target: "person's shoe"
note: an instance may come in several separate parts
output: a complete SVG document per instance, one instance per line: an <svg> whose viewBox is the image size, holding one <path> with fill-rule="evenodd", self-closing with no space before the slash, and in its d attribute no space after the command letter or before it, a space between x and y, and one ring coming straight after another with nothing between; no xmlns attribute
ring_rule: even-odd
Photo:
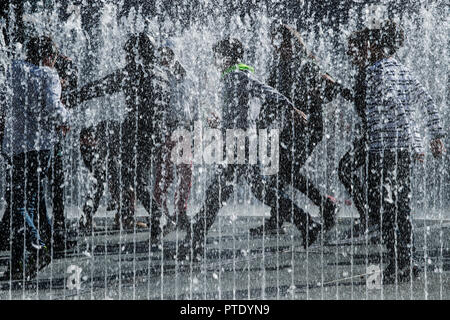
<svg viewBox="0 0 450 320"><path fill-rule="evenodd" d="M277 234L281 235L285 234L285 231L283 227L279 226L275 220L270 218L266 219L265 223L262 225L258 227L252 228L249 230L250 235L254 237L259 237L265 235L277 235Z"/></svg>
<svg viewBox="0 0 450 320"><path fill-rule="evenodd" d="M369 225L368 228L360 223L354 223L353 227L343 232L338 241L338 242L343 244L346 243L357 242L361 242L368 241L373 244L379 243L381 239L381 234L379 225Z"/></svg>
<svg viewBox="0 0 450 320"><path fill-rule="evenodd" d="M85 234L89 234L93 231L94 231L96 227L94 223L93 222L91 217L81 217L79 223L79 227L80 233Z"/></svg>
<svg viewBox="0 0 450 320"><path fill-rule="evenodd" d="M8 263L8 267L0 278L0 281L5 281L3 282L9 281L13 281L26 279L26 276L24 276L23 269L23 265L22 261L20 261L15 268L11 271L10 265Z"/></svg>
<svg viewBox="0 0 450 320"><path fill-rule="evenodd" d="M337 199L333 197L328 195L326 198L327 199L324 204L323 211L323 219L325 232L330 230L334 227L336 223L336 219L338 212L340 209L339 203Z"/></svg>
<svg viewBox="0 0 450 320"><path fill-rule="evenodd" d="M134 230L134 220L132 219L124 219L122 222L122 229L125 231L129 231Z"/></svg>
<svg viewBox="0 0 450 320"><path fill-rule="evenodd" d="M148 228L148 226L145 222L141 221L137 221L136 224L136 229L144 229Z"/></svg>
<svg viewBox="0 0 450 320"><path fill-rule="evenodd" d="M396 269L395 267L395 263L390 263L385 269L382 273L382 284L393 284L398 283L411 282L411 275L413 280L418 278L421 270L418 266L414 264L411 266L409 265L405 267Z"/></svg>
<svg viewBox="0 0 450 320"><path fill-rule="evenodd" d="M9 238L7 239L0 239L0 251L9 251L10 249L10 245Z"/></svg>
<svg viewBox="0 0 450 320"><path fill-rule="evenodd" d="M184 212L178 214L177 228L181 229L183 231L189 232L190 230L191 222L186 213Z"/></svg>
<svg viewBox="0 0 450 320"><path fill-rule="evenodd" d="M53 232L53 250L56 251L64 251L66 248L66 235L65 230L63 230L55 229Z"/></svg>
<svg viewBox="0 0 450 320"><path fill-rule="evenodd" d="M111 227L112 230L120 230L121 226L120 220L120 216L118 212L116 212L114 219L114 221Z"/></svg>
<svg viewBox="0 0 450 320"><path fill-rule="evenodd" d="M144 229L148 228L148 226L145 222L141 221L135 221L134 218L126 218L122 220L122 227L124 231L133 231L136 229Z"/></svg>
<svg viewBox="0 0 450 320"><path fill-rule="evenodd" d="M135 226L135 223L134 214L132 211L122 210L122 214L116 214L115 217L115 225L114 229L117 228L117 230L129 231L134 230Z"/></svg>
<svg viewBox="0 0 450 320"><path fill-rule="evenodd" d="M178 250L175 257L176 260L182 263L199 262L203 259L204 252L203 241L196 241L192 243L192 247L190 240L185 240L178 246Z"/></svg>
<svg viewBox="0 0 450 320"><path fill-rule="evenodd" d="M176 224L173 220L169 219L167 219L167 223L161 228L163 228L162 233L162 237L164 237L166 236L177 229L177 225Z"/></svg>
<svg viewBox="0 0 450 320"><path fill-rule="evenodd" d="M35 241L31 242L31 246L36 250L40 250L46 247L45 246L45 245L41 243L37 242L33 242Z"/></svg>
<svg viewBox="0 0 450 320"><path fill-rule="evenodd" d="M322 229L322 225L318 223L314 222L313 222L311 223L310 223L307 232L305 227L304 230L300 230L302 231L303 239L303 246L305 249L312 245L317 239Z"/></svg>
<svg viewBox="0 0 450 320"><path fill-rule="evenodd" d="M112 200L108 202L106 209L106 211L114 211L116 208L116 202Z"/></svg>
<svg viewBox="0 0 450 320"><path fill-rule="evenodd" d="M47 247L45 246L44 246L36 252L29 255L26 265L27 266L25 272L28 281L29 280L34 279L36 276L38 271L39 271L46 267L51 262L51 258L50 253Z"/></svg>

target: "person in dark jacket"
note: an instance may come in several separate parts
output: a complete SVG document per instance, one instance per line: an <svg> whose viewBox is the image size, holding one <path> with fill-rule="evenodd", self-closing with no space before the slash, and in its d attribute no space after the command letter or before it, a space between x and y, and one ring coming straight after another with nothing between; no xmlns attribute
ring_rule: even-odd
<svg viewBox="0 0 450 320"><path fill-rule="evenodd" d="M155 153L155 149L162 144L167 132L164 113L169 109L170 99L170 87L167 75L156 65L155 48L154 41L143 32L129 37L124 46L126 53L126 66L97 81L87 84L72 94L77 104L90 99L121 91L125 94L125 103L128 111L125 119L121 126L120 148L121 178L121 201L119 205L120 227L124 229L131 229L142 226L135 224L135 202L138 198L151 216L152 237L158 237L160 233L159 222L161 213L152 198L147 186L147 178Z"/></svg>
<svg viewBox="0 0 450 320"><path fill-rule="evenodd" d="M265 191L266 202L271 206L271 216L264 225L250 230L251 234L256 235L275 233L279 233L283 222L292 220L291 208L281 208L277 201L284 188L291 185L309 197L320 209L321 216L323 217L325 230L329 230L334 224L337 206L332 197L323 196L319 190L300 170L315 148L323 138L323 105L331 101L338 94L350 99L350 93L320 69L316 59L306 48L298 32L290 26L274 22L271 29L271 37L275 52L268 83L277 89L308 115L308 122L306 126L299 126L293 122L285 122L280 136L280 170L277 176L267 178L270 189ZM309 230L311 242L316 238L321 226L317 223L315 228ZM262 116L263 122L267 121Z"/></svg>
<svg viewBox="0 0 450 320"><path fill-rule="evenodd" d="M223 87L222 94L223 105L220 125L223 130L246 130L255 126L255 120L249 117L250 99L255 98L261 99L267 109L260 112L267 118L282 117L288 121L306 123L306 115L295 107L286 97L271 87L260 82L252 74L253 68L242 63L244 52L243 44L238 40L233 38L227 38L216 43L213 49L217 66L221 70ZM203 255L204 245L206 234L214 222L217 214L222 206L231 196L234 191L235 184L240 181L245 181L250 185L255 196L264 201L265 181L263 177L261 167L250 162L246 164L237 164L233 162L223 165L219 164L216 172L206 192L206 199L199 212L195 215L193 225L185 240L178 249L177 259L182 260L187 258L198 259ZM293 219L295 224L305 239L305 243L309 243L307 230L315 225L313 220L309 217L287 197L280 195L279 202L285 208L293 206L295 211ZM246 159L250 159L249 143L246 139L245 153Z"/></svg>

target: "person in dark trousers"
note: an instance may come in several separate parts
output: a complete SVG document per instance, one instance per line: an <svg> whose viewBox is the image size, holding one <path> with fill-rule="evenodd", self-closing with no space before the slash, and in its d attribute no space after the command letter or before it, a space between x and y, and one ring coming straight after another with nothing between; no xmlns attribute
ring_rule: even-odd
<svg viewBox="0 0 450 320"><path fill-rule="evenodd" d="M158 150L155 165L155 185L153 194L155 200L162 211L169 220L170 224L165 227L165 233L170 232L175 226L185 230L189 229L190 223L187 213L187 208L191 186L192 174L192 163L173 163L171 155L178 141L173 141L171 136L174 131L181 128L190 129L192 122L191 115L184 102L184 89L186 72L182 65L175 59L174 44L171 40L166 40L158 50L159 64L166 72L169 76L170 90L170 108L166 113L165 123L167 127L167 136L163 138L164 142ZM175 196L175 215L170 215L167 205L168 195L168 190L174 179L175 173L177 177Z"/></svg>
<svg viewBox="0 0 450 320"><path fill-rule="evenodd" d="M12 238L11 243L11 260L9 268L4 277L8 279L21 279L34 277L37 271L49 262L48 244L43 241L40 233L41 227L45 225L49 228L50 222L49 218L39 219L35 225L35 216L39 214L39 205L46 205L40 201L40 195L43 187L42 182L46 174L52 149L55 143L55 132L59 130L67 130L66 122L69 116L60 99L61 91L60 79L54 67L58 54L56 46L49 37L42 36L30 39L27 45L27 61L13 61L10 73L10 81L12 89L11 112L7 120L2 151L11 166L9 181L11 187L10 194Z"/></svg>
<svg viewBox="0 0 450 320"><path fill-rule="evenodd" d="M92 192L88 193L87 198L83 206L83 216L80 220L79 226L81 231L88 233L95 230L96 226L93 222L93 217L98 209L102 197L104 193L104 186L107 184L113 205L117 206L120 200L119 170L120 150L120 123L115 121L101 121L97 126L82 129L80 133L80 152L85 166L93 176L93 181Z"/></svg>
<svg viewBox="0 0 450 320"><path fill-rule="evenodd" d="M337 208L333 198L322 195L319 190L300 170L315 148L323 138L323 105L331 100L339 93L348 99L352 95L319 68L316 58L308 52L298 32L290 26L274 22L271 29L271 37L275 52L268 83L277 89L308 114L308 125L301 127L287 121L280 136L280 170L277 176L267 178L270 190L265 193L266 199L271 208L271 215L262 226L249 230L254 235L282 233L281 225L286 221L292 221L290 208L281 208L277 202L280 193L286 192L285 187L291 185L309 197L319 208L325 224L325 230L329 230L333 226ZM310 237L313 242L321 228L317 223L315 228L310 230Z"/></svg>
<svg viewBox="0 0 450 320"><path fill-rule="evenodd" d="M414 116L417 106L427 119L427 127L432 139L430 145L433 156L439 158L445 151L442 140L444 133L437 108L432 99L421 84L412 76L410 71L393 56L404 42L404 32L395 22L388 20L381 23L379 27L366 30L367 37L363 38L362 52L357 54L366 66L366 107L369 161L368 166L368 217L379 217L379 224L383 242L387 249L387 261L381 261L387 265L383 270L382 279L383 284L409 281L418 274L419 270L413 260L414 246L411 217L411 177L414 161L424 162L423 143Z"/></svg>
<svg viewBox="0 0 450 320"><path fill-rule="evenodd" d="M52 198L53 234L54 248L59 249L63 249L65 240L66 229L65 218L64 195L65 185L64 166L63 162L64 158L64 138L61 132L57 137L57 141L54 147L49 170L48 172ZM59 54L55 64L55 68L61 80L62 93L61 94L61 99L65 107L70 110L74 104L67 95L70 91L75 90L78 86L78 69L73 60L66 56Z"/></svg>
<svg viewBox="0 0 450 320"><path fill-rule="evenodd" d="M227 131L232 129L237 130L246 130L254 125L253 120L249 116L249 99L258 98L264 102L264 108L261 112L267 118L282 117L289 121L306 123L306 115L295 107L287 98L273 88L258 81L252 74L253 68L240 62L243 58L244 50L242 43L238 40L233 38L227 38L215 44L213 48L215 55L216 64L222 72L223 89L222 94L223 108L222 106L221 128ZM235 184L239 181L245 181L250 185L255 196L264 201L265 182L259 165L249 164L237 164L217 165L217 170L206 192L206 199L199 212L195 215L193 224L184 241L180 245L176 256L178 260L193 259L198 261L204 253L204 242L208 231L211 227L220 209L233 193ZM282 208L294 208L293 222L302 233L305 243L311 243L308 239L308 229L315 226L313 220L287 197L282 195L277 199ZM249 145L247 142L245 150L246 158L249 159Z"/></svg>
<svg viewBox="0 0 450 320"><path fill-rule="evenodd" d="M47 172L49 183L51 187L52 209L52 228L46 226L48 225L43 225L41 231L42 238L56 250L64 249L65 243L65 227L64 204L64 181L63 158L63 144L64 134L61 132L56 132L56 141L52 151L52 155L50 158L50 164ZM61 100L67 110L74 103L63 96L71 90L76 89L78 80L78 72L76 66L71 59L59 53L54 66L60 78L62 92L61 93ZM8 241L10 234L10 207L9 203L11 186L7 185L5 189L5 210L0 223L0 248L6 249L9 248ZM35 215L35 219L39 218L43 220L47 215L45 200L45 190L42 188L39 195L40 203L39 208L40 210L39 215ZM3 114L0 125L2 134L3 133L5 121Z"/></svg>
<svg viewBox="0 0 450 320"><path fill-rule="evenodd" d="M139 199L151 217L151 230L152 238L158 238L161 231L159 225L161 212L155 203L148 189L147 178L153 160L155 148L162 144L163 139L167 134L167 128L165 124L165 112L169 109L170 101L170 86L167 75L156 65L155 48L154 41L144 33L130 36L125 45L126 57L126 66L101 79L88 84L71 94L75 96L77 104L90 99L121 91L125 93L125 102L128 113L121 126L120 145L120 160L121 168L120 172L121 200L119 204L120 221L117 221L122 229L133 229L142 225L135 225L135 199Z"/></svg>
<svg viewBox="0 0 450 320"><path fill-rule="evenodd" d="M359 219L352 228L344 233L343 238L345 239L366 236L373 240L378 239L378 236L372 232L378 230L379 217L375 216L368 217L367 206L367 190L365 184L357 174L357 170L361 168L364 170L363 176L366 175L368 162L368 143L367 130L366 107L366 76L365 61L360 57L364 44L364 39L368 38L367 29L354 32L348 37L348 49L347 54L352 58L352 62L358 69L354 86L354 104L355 110L361 121L356 127L355 138L352 149L345 153L339 163L338 174L341 182L352 199L359 214Z"/></svg>

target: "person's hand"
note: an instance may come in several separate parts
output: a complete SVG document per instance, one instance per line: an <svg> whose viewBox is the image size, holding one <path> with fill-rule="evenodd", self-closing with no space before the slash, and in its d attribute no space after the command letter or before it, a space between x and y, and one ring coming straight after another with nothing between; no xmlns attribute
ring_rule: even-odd
<svg viewBox="0 0 450 320"><path fill-rule="evenodd" d="M217 128L219 125L219 120L218 116L214 113L212 113L207 119L207 121L210 127L213 128Z"/></svg>
<svg viewBox="0 0 450 320"><path fill-rule="evenodd" d="M60 78L60 80L61 88L64 89L68 84L67 80L63 78Z"/></svg>
<svg viewBox="0 0 450 320"><path fill-rule="evenodd" d="M336 82L331 76L326 73L325 73L321 75L321 78L327 82L328 83L332 85L336 84Z"/></svg>
<svg viewBox="0 0 450 320"><path fill-rule="evenodd" d="M306 125L308 121L307 122L307 117L305 113L304 112L300 110L295 107L293 107L292 114L292 116L294 120L297 124L301 124Z"/></svg>
<svg viewBox="0 0 450 320"><path fill-rule="evenodd" d="M339 91L340 95L346 100L351 102L354 101L354 98L351 90L347 88L341 87Z"/></svg>
<svg viewBox="0 0 450 320"><path fill-rule="evenodd" d="M60 130L64 136L70 131L70 127L65 125L60 125L62 126L57 127L57 130Z"/></svg>
<svg viewBox="0 0 450 320"><path fill-rule="evenodd" d="M414 160L419 162L422 163L424 162L425 158L425 153L416 153L414 156Z"/></svg>
<svg viewBox="0 0 450 320"><path fill-rule="evenodd" d="M431 150L432 153L435 158L439 158L443 155L442 154L446 152L446 150L442 140L439 138L437 139L431 140L430 144Z"/></svg>

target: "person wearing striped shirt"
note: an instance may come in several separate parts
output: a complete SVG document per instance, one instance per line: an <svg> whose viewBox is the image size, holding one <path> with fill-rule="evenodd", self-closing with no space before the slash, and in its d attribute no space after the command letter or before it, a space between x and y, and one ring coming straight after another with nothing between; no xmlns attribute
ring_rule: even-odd
<svg viewBox="0 0 450 320"><path fill-rule="evenodd" d="M367 36L364 40L364 49L359 56L366 62L366 116L367 120L369 161L368 190L369 217L379 217L383 241L387 249L387 265L382 275L383 284L408 281L420 271L411 258L414 250L411 220L411 176L414 160L423 162L424 158L423 139L419 133L414 116L415 109L420 106L427 116L427 127L432 138L430 146L434 157L439 158L446 150L441 139L444 135L437 109L431 98L423 87L399 61L393 56L404 42L404 31L395 23L389 20L382 23L380 27L367 30Z"/></svg>
<svg viewBox="0 0 450 320"><path fill-rule="evenodd" d="M387 57L378 61L367 69L367 82L369 86L367 97L367 112L369 135L370 152L377 153L386 150L396 150L403 149L411 150L417 159L423 159L424 153L423 140L414 119L415 107L419 105L427 114L427 127L432 138L434 151L434 144L443 144L440 140L443 135L443 130L440 124L440 119L437 108L432 99L421 84L416 80L406 68L393 57Z"/></svg>

